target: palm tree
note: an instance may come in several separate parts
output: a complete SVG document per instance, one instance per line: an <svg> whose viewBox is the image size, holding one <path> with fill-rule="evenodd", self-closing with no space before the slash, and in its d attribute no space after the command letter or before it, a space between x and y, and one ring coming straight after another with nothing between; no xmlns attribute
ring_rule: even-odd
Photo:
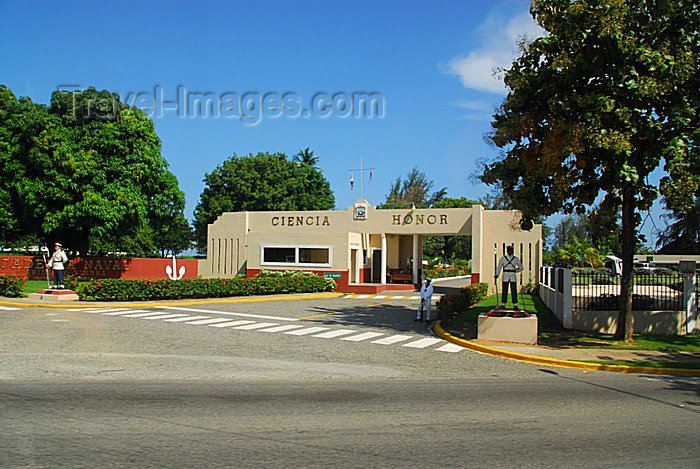
<svg viewBox="0 0 700 469"><path fill-rule="evenodd" d="M319 161L319 157L314 155L314 151L310 151L309 146L305 149L300 150L298 154L293 157L293 161L297 162L299 165L312 166L316 166Z"/></svg>
<svg viewBox="0 0 700 469"><path fill-rule="evenodd" d="M574 236L572 241L565 244L564 249L557 249L557 255L569 263L578 266L589 266L594 268L602 266L605 262L598 249L593 246L590 240Z"/></svg>

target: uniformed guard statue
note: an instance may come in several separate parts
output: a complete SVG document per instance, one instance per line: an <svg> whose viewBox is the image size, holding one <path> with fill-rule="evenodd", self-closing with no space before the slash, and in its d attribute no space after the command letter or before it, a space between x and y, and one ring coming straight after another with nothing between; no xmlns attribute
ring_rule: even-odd
<svg viewBox="0 0 700 469"><path fill-rule="evenodd" d="M501 309L505 309L508 296L508 289L510 286L511 292L511 297L514 309L518 309L517 286L517 273L521 272L523 269L522 263L518 257L514 256L514 249L512 245L506 247L507 255L503 256L499 261L495 275L496 282L502 270L503 271L502 284L503 289L502 294Z"/></svg>

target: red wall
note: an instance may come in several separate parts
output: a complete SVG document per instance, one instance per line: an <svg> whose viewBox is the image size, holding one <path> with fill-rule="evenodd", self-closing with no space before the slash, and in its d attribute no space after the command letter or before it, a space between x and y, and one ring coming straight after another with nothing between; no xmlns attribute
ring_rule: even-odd
<svg viewBox="0 0 700 469"><path fill-rule="evenodd" d="M69 265L65 268L68 275L79 275L84 278L152 279L168 279L167 266L172 271L173 259L129 258L120 259L116 258L75 258L69 260ZM19 275L29 280L46 280L46 273L43 258L39 256L0 256L0 275ZM176 259L176 268L174 274L177 278L182 266L186 268L182 278L196 278L198 274L198 259Z"/></svg>

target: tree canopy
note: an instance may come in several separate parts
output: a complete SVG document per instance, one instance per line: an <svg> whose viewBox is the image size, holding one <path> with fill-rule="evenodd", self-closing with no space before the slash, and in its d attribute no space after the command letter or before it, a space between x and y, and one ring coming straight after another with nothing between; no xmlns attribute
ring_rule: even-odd
<svg viewBox="0 0 700 469"><path fill-rule="evenodd" d="M605 253L601 253L597 248L592 245L591 241L585 238L579 238L573 235L573 239L565 243L563 247L554 247L555 257L560 260L579 267L591 267L596 268L605 264Z"/></svg>
<svg viewBox="0 0 700 469"><path fill-rule="evenodd" d="M308 146L307 148L301 150L293 157L293 161L303 165L316 166L319 161L319 157L315 155L313 151L311 151Z"/></svg>
<svg viewBox="0 0 700 469"><path fill-rule="evenodd" d="M206 249L206 241L208 224L213 223L219 215L225 212L260 211L273 211L331 210L334 206L335 200L328 181L315 167L305 164L298 165L281 153L260 153L245 156L232 155L204 178L205 187L200 196L200 201L195 210L194 221L198 249L203 253Z"/></svg>
<svg viewBox="0 0 700 469"><path fill-rule="evenodd" d="M696 198L693 207L685 213L673 212L667 216L671 222L660 236L657 244L660 246L659 253L664 254L700 254L700 198Z"/></svg>
<svg viewBox="0 0 700 469"><path fill-rule="evenodd" d="M573 242L575 238L589 240L594 248L605 254L621 255L619 217L618 213L613 214L614 220L607 219L611 214L599 210L595 205L590 211L584 214L580 213L565 216L551 231L552 239L551 248L564 248L568 244ZM637 249L641 248L638 244Z"/></svg>
<svg viewBox="0 0 700 469"><path fill-rule="evenodd" d="M621 210L623 274L617 337L632 340L631 304L633 256L641 210L648 209L659 193L647 178L662 162L666 174L661 181L660 190L669 206L687 212L700 186L700 156L698 152L700 91L698 59L700 55L700 9L697 1L609 0L534 0L531 9L533 16L549 35L522 45L522 53L503 74L509 93L493 119L491 141L504 151L502 158L485 167L482 180L488 184L502 184L506 193L523 213L523 227L527 228L535 216L552 214L560 210L582 213L595 202L601 192L605 195L600 209L609 214Z"/></svg>
<svg viewBox="0 0 700 469"><path fill-rule="evenodd" d="M450 261L456 259L461 259L466 260L471 259L472 241L471 236L450 236L432 235L423 237L423 252L428 256L440 258L445 261ZM432 208L467 208L477 204L483 205L483 202L468 199L464 197L457 198L445 197L433 204Z"/></svg>
<svg viewBox="0 0 700 469"><path fill-rule="evenodd" d="M428 179L425 173L420 171L416 167L407 174L406 178L402 181L399 176L390 189L390 192L385 203L378 206L381 209L386 209L409 208L413 205L417 208L426 208L431 206L442 199L446 193L446 188L440 189L431 194L430 192L435 182Z"/></svg>
<svg viewBox="0 0 700 469"><path fill-rule="evenodd" d="M146 254L159 247L154 233L181 215L185 204L184 195L160 152L161 143L155 132L153 123L141 110L124 107L117 95L92 88L71 93L54 91L49 107L33 103L29 98L16 99L12 91L0 84L0 217L4 223L0 236L4 244L42 242L48 245L58 241L83 255L104 253L108 251L126 251L132 254Z"/></svg>

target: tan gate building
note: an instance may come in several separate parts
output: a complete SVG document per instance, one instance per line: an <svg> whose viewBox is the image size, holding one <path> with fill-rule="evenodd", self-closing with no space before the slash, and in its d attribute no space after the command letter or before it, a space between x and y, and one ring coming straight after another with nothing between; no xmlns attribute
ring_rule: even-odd
<svg viewBox="0 0 700 469"><path fill-rule="evenodd" d="M421 282L422 262L413 262L414 258L422 261L422 238L427 235L472 236L472 283L485 280L494 289L493 278L496 262L505 252L506 244L514 244L516 256L521 258L525 270L521 274L521 284L537 283L542 257L541 225L535 225L531 232L519 229L519 213L515 211L485 210L480 204L469 208L432 209L378 209L361 200L345 210L286 212L228 212L221 215L208 229L207 259L200 268L201 276L226 278L241 275L251 277L263 270L302 270L315 272L336 280L339 291L374 293L389 289L412 289Z"/></svg>

